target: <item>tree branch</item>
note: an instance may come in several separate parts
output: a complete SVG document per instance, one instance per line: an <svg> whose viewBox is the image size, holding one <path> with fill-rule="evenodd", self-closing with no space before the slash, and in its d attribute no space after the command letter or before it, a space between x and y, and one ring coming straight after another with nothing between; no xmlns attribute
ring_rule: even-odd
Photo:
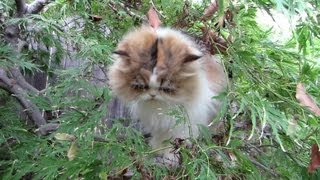
<svg viewBox="0 0 320 180"><path fill-rule="evenodd" d="M25 0L15 0L16 5L17 9L17 13L18 17L21 17L24 13L25 15L26 8L27 4L26 6Z"/></svg>
<svg viewBox="0 0 320 180"><path fill-rule="evenodd" d="M7 89L8 87L6 84L0 81L0 88L5 90L8 91Z"/></svg>
<svg viewBox="0 0 320 180"><path fill-rule="evenodd" d="M34 93L38 94L41 92L35 88L26 81L24 77L21 73L18 67L15 67L10 69L10 72L12 76L22 88L26 89Z"/></svg>
<svg viewBox="0 0 320 180"><path fill-rule="evenodd" d="M52 132L57 130L58 129L60 125L57 123L49 123L44 125L43 125L37 129L36 130L35 132L37 132L41 135L47 135Z"/></svg>
<svg viewBox="0 0 320 180"><path fill-rule="evenodd" d="M27 82L21 72L18 66L14 66L13 68L7 69L0 68L0 88L5 90L18 100L20 104L28 116L35 124L39 129L40 134L44 134L59 127L55 124L50 126L45 126L41 128L43 125L47 125L47 123L40 110L40 109L27 98L27 92L30 91L34 93L39 93L39 91ZM15 16L22 17L26 14L35 14L40 12L51 0L34 0L31 4L26 4L25 0L15 0L17 11ZM15 49L14 53L20 53L23 45L19 44L20 33L20 29L18 25L14 24L15 25L5 26L5 34L4 38L7 43L11 45Z"/></svg>
<svg viewBox="0 0 320 180"><path fill-rule="evenodd" d="M19 101L21 105L25 110L24 110L27 114L29 118L33 120L37 127L41 127L41 126L46 124L46 120L42 117L41 112L38 107L34 105L31 101L25 98L26 94L26 93L22 87L18 84L16 80L8 78L6 71L2 69L0 69L0 87L2 88L11 94Z"/></svg>
<svg viewBox="0 0 320 180"><path fill-rule="evenodd" d="M32 4L27 5L26 13L29 14L36 14L40 12L46 5L50 3L51 0L36 0L31 3Z"/></svg>

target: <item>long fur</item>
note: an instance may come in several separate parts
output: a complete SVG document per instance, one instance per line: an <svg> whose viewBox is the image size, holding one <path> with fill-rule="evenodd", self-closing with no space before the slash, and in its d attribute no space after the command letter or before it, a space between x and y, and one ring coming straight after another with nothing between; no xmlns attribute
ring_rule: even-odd
<svg viewBox="0 0 320 180"><path fill-rule="evenodd" d="M153 148L160 148L165 146L164 141L169 139L195 137L199 136L198 125L208 125L219 109L220 103L211 97L218 95L225 88L226 82L226 77L220 64L210 55L202 53L194 42L186 35L176 30L169 28L157 28L156 30L147 26L143 26L128 33L118 45L114 57L115 61L109 70L110 86L114 94L120 98L129 105L131 109L132 117L140 120L145 130L151 133L152 137L150 143ZM176 119L168 114L172 108L178 107L183 107L186 113L187 122L176 125ZM174 156L169 150L161 151L166 159L175 160Z"/></svg>

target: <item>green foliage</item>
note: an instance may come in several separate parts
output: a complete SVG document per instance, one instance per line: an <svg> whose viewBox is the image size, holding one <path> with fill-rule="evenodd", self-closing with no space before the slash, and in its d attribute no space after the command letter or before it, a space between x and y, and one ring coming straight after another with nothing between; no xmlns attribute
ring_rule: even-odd
<svg viewBox="0 0 320 180"><path fill-rule="evenodd" d="M15 66L13 65L17 65L22 68L23 71L28 70L33 70L38 69L38 65L35 64L30 61L30 60L28 61L26 56L27 55L23 54L20 56L15 56L14 52L11 47L4 43L4 41L0 40L0 59L1 59L0 63L0 67L5 68L9 68Z"/></svg>
<svg viewBox="0 0 320 180"><path fill-rule="evenodd" d="M207 22L200 21L201 14L210 2L205 0L202 4L188 4L184 1L157 0L153 2L161 14L165 25L177 25L188 11L191 15L182 20L190 23L186 28L196 34L201 34L200 26L213 27L225 10L230 9L234 14L235 26L228 25L220 30L224 36L231 35L233 40L228 49L223 61L226 70L232 74L227 92L217 97L223 100L224 105L220 113L227 133L212 138L210 129L201 126L201 139L188 139L193 145L192 149L183 145L178 148L183 160L180 167L170 169L153 161L158 150L153 150L147 145L141 132L131 126L126 126L123 119L107 119L114 122L113 127L107 127L105 121L109 102L112 96L108 88L90 82L95 64L104 69L111 63L110 54L121 37L127 30L141 23L139 18L128 15L127 10L120 5L126 1L118 1L113 4L117 11L113 11L107 4L111 1L67 0L57 0L50 4L45 11L39 15L27 16L19 19L9 18L5 23L17 23L24 27L32 24L35 28L21 33L42 43L45 49L24 50L18 57L4 41L0 41L0 67L6 69L16 65L25 70L35 72L41 71L55 78L54 82L50 83L41 96L29 94L28 98L42 110L49 113L52 118L51 122L60 122L60 128L49 136L38 136L30 124L24 122L18 103L6 92L0 90L0 179L18 179L29 177L36 179L103 179L121 177L129 171L133 173L133 179L140 179L148 174L158 179L173 177L179 179L215 179L222 178L249 179L317 179L320 175L319 170L313 174L308 174L307 169L310 159L310 148L312 144L319 143L319 118L306 108L300 106L295 98L296 84L303 81L308 92L320 103L319 80L320 76L319 53L320 46L319 35L319 24L315 23L320 11L304 5L304 1L266 1L262 0L252 1L241 1L233 5L231 1L222 1L218 14ZM269 37L271 31L263 31L254 19L258 7L281 9L289 16L306 13L306 17L300 21L291 40L283 44L272 42ZM66 30L61 26L68 17L82 17L84 28L80 32L78 27L72 27ZM63 58L71 54L78 59L79 66L65 69L52 65L60 63ZM15 6L11 1L0 1L0 19L2 11L11 14ZM140 16L146 13L150 5L148 1L142 1L138 9L132 8L132 12ZM186 121L181 109L178 108L169 113L181 121ZM74 136L74 140L60 140L56 137L57 133L64 133ZM101 33L100 28L105 23L110 30L108 37ZM96 22L88 20L90 15L99 15L103 20ZM64 47L68 43L74 45L76 51L70 53ZM51 55L48 47L55 47L55 54ZM295 126L290 126L294 119L298 120ZM49 58L54 59L51 65ZM75 157L72 161L69 154Z"/></svg>

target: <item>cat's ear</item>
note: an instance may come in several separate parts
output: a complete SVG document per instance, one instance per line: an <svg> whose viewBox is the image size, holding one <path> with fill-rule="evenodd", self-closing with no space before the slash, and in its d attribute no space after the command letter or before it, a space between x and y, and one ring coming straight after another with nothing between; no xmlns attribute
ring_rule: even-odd
<svg viewBox="0 0 320 180"><path fill-rule="evenodd" d="M192 62L196 60L197 60L203 56L201 55L189 54L184 58L183 62L185 63Z"/></svg>
<svg viewBox="0 0 320 180"><path fill-rule="evenodd" d="M114 51L113 52L113 53L121 56L128 57L129 57L129 55L126 51L120 50L116 50Z"/></svg>

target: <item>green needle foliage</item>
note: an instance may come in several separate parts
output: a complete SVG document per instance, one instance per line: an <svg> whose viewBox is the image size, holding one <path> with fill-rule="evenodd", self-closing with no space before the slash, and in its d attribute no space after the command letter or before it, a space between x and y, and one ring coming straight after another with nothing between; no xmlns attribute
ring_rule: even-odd
<svg viewBox="0 0 320 180"><path fill-rule="evenodd" d="M7 69L14 66L19 66L26 76L33 76L41 71L49 80L41 95L25 94L28 98L48 116L49 122L57 122L61 125L58 130L47 136L38 136L35 128L25 117L19 104L14 97L4 90L0 90L0 179L108 179L119 178L146 179L150 178L163 179L320 179L320 170L308 174L307 169L311 159L310 152L312 144L320 144L320 118L296 100L296 86L301 81L311 97L320 104L320 78L319 1L287 1L283 0L227 1L219 0L219 9L209 21L201 21L204 10L211 2L207 0L197 3L175 0L138 1L82 0L57 0L52 2L39 15L30 15L20 18L9 17L15 13L15 5L11 0L0 1L0 37L4 36L4 27L12 23L18 23L22 29L21 36L38 43L38 47L22 51L17 57L14 51L4 40L0 40L0 68ZM155 161L157 149L151 150L141 132L127 119L119 117L108 119L108 105L113 96L106 84L92 83L94 70L97 66L105 71L112 62L110 55L122 35L130 29L141 24L141 19L152 3L156 6L164 25L173 26L196 35L202 36L200 27L205 26L219 32L224 38L231 37L228 47L222 58L225 69L230 75L228 90L217 97L223 101L223 106L219 117L214 120L213 126L223 133L212 134L212 130L201 126L201 137L197 139L190 138L193 147L178 144L177 151L181 154L182 160L181 167L169 168ZM279 42L271 38L272 29L260 26L256 19L256 12L262 9L275 9L283 12L290 19L299 18L293 29L291 38L285 42ZM233 13L233 24L226 22L225 26L219 28L215 25L228 9ZM182 109L169 112L182 123L186 122ZM70 57L74 60L75 66L65 68L60 63ZM77 18L80 20L68 24L68 20ZM113 121L113 126L107 125L106 121ZM98 16L99 20L91 20L93 16Z"/></svg>

